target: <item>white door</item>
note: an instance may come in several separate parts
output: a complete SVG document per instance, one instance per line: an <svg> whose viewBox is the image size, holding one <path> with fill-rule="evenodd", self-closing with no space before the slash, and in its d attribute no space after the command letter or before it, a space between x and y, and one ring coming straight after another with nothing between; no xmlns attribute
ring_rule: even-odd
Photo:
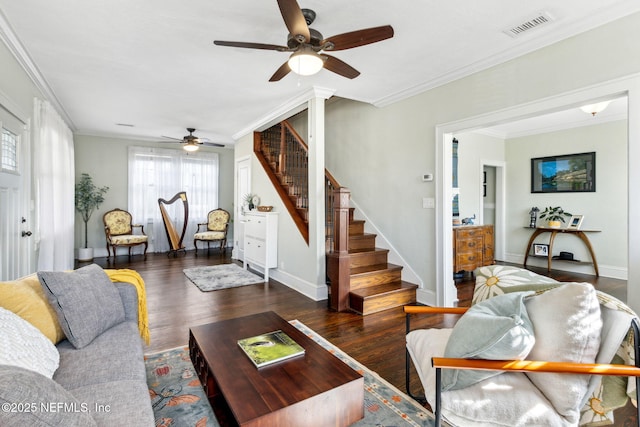
<svg viewBox="0 0 640 427"><path fill-rule="evenodd" d="M251 157L247 157L236 160L235 206L234 239L233 259L244 260L244 227L245 217L244 213L246 208L244 205L244 195L251 193Z"/></svg>
<svg viewBox="0 0 640 427"><path fill-rule="evenodd" d="M0 104L0 256L0 280L12 280L28 274L34 270L32 251L32 241L30 225L32 224L31 213L29 209L30 161L29 139L25 123L12 114Z"/></svg>

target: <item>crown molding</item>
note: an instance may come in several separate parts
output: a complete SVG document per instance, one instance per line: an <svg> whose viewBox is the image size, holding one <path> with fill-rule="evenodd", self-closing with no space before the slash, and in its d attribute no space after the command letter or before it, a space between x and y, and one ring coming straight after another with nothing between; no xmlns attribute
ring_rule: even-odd
<svg viewBox="0 0 640 427"><path fill-rule="evenodd" d="M253 122L232 136L233 140L236 141L245 136L255 131L261 131L268 128L277 123L302 111L307 108L307 102L312 99L317 98L321 98L326 100L330 98L335 94L336 90L334 89L315 86L284 103L265 116Z"/></svg>
<svg viewBox="0 0 640 427"><path fill-rule="evenodd" d="M610 7L603 8L598 14L593 14L571 25L559 26L554 30L530 39L516 47L509 49L487 58L464 67L449 71L436 78L418 85L413 86L390 95L371 101L374 106L383 107L455 81L514 59L579 34L596 28L639 11L637 1L629 0ZM552 26L546 27L551 30Z"/></svg>
<svg viewBox="0 0 640 427"><path fill-rule="evenodd" d="M77 130L73 122L51 88L26 50L15 33L2 11L0 9L0 38L14 56L36 87L49 102L53 105L72 131Z"/></svg>

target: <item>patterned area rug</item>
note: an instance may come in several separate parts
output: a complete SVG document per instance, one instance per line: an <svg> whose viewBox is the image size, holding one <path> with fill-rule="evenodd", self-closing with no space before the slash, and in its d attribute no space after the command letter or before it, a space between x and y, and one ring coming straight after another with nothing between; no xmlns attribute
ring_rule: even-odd
<svg viewBox="0 0 640 427"><path fill-rule="evenodd" d="M255 284L263 283L265 281L260 277L244 269L236 264L235 263L212 266L187 268L183 270L184 274L202 291L206 292Z"/></svg>
<svg viewBox="0 0 640 427"><path fill-rule="evenodd" d="M148 382L157 426L212 427L219 426L190 361L187 348L179 348L145 356ZM370 427L433 426L433 418L429 412L374 372L368 369L297 320L290 323L352 368L364 376L364 396L365 418L352 425L358 427Z"/></svg>

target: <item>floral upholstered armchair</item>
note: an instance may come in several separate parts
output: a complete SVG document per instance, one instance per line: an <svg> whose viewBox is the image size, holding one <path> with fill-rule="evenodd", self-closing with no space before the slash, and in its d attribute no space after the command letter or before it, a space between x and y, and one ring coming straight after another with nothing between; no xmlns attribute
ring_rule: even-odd
<svg viewBox="0 0 640 427"><path fill-rule="evenodd" d="M228 211L219 208L209 212L207 217L209 222L198 224L198 228L194 236L194 244L197 255L197 241L207 241L207 249L209 249L211 241L220 241L220 251L226 251L227 237L227 232L230 219L230 215ZM202 226L203 231L200 231Z"/></svg>
<svg viewBox="0 0 640 427"><path fill-rule="evenodd" d="M132 224L132 217L129 212L116 208L104 214L103 219L105 230L107 251L110 258L110 248L113 248L114 261L116 256L116 248L120 246L129 247L128 253L131 257L131 248L138 245L144 245L144 252L145 260L148 246L148 237L144 232L143 225ZM134 234L134 228L140 228L140 234Z"/></svg>

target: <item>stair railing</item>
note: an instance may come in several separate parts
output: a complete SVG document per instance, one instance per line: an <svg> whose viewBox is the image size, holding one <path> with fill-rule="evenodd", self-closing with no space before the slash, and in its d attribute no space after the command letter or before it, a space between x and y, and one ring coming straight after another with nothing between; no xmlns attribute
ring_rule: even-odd
<svg viewBox="0 0 640 427"><path fill-rule="evenodd" d="M309 244L308 213L309 202L308 183L308 147L289 122L285 120L261 132L254 132L254 152L265 170L304 239ZM327 251L333 250L333 199L333 191L341 187L331 174L325 170L325 192Z"/></svg>

